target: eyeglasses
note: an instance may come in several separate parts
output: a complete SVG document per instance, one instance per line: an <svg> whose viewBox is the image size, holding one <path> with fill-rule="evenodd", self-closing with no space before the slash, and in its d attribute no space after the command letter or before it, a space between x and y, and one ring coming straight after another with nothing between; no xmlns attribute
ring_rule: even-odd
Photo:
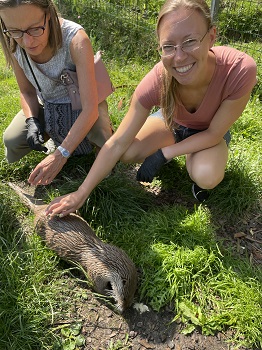
<svg viewBox="0 0 262 350"><path fill-rule="evenodd" d="M18 39L23 37L24 33L34 37L39 37L39 36L43 35L46 27L46 14L45 12L44 24L43 26L35 27L30 28L26 30L11 30L3 29L3 33L9 37L14 39Z"/></svg>
<svg viewBox="0 0 262 350"><path fill-rule="evenodd" d="M185 41L180 45L176 45L166 44L160 47L158 50L159 53L162 58L174 56L176 54L176 50L179 46L180 47L182 51L188 53L196 50L199 48L207 33L209 32L210 28L209 28L205 34L201 39L189 39Z"/></svg>

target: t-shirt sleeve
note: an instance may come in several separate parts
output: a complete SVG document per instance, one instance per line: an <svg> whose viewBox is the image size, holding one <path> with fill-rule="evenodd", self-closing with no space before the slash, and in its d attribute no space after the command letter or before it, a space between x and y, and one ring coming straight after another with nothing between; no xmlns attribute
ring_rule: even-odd
<svg viewBox="0 0 262 350"><path fill-rule="evenodd" d="M134 93L143 107L149 110L150 110L155 106L160 106L160 98L161 82L162 62L159 62L159 63L155 65L153 69L146 75L138 85Z"/></svg>
<svg viewBox="0 0 262 350"><path fill-rule="evenodd" d="M243 54L232 68L232 70L229 75L228 81L224 93L224 99L235 100L240 98L253 89L257 82L257 66L253 58L247 54L243 53Z"/></svg>

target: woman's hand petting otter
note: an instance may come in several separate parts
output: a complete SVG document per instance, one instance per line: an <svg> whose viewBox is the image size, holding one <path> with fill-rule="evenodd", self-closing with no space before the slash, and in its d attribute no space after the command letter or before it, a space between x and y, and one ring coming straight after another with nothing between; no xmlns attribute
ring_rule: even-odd
<svg viewBox="0 0 262 350"><path fill-rule="evenodd" d="M69 214L74 212L81 207L84 203L87 197L83 197L79 191L79 190L63 196L58 197L52 201L46 209L46 215L50 217L51 218L55 216L63 217Z"/></svg>
<svg viewBox="0 0 262 350"><path fill-rule="evenodd" d="M28 181L30 184L35 186L40 185L49 185L61 170L66 162L68 160L60 155L56 156L56 154L52 153L42 160L35 168L30 175L28 179Z"/></svg>

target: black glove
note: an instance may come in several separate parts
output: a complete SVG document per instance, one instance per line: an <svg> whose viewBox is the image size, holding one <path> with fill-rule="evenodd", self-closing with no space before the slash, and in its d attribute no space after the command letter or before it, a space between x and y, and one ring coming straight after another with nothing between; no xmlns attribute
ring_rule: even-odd
<svg viewBox="0 0 262 350"><path fill-rule="evenodd" d="M161 149L159 149L159 150L145 159L143 163L140 167L137 173L136 177L137 181L148 182L152 182L153 179L156 174L159 170L167 161L163 154Z"/></svg>
<svg viewBox="0 0 262 350"><path fill-rule="evenodd" d="M34 150L39 151L47 152L48 149L42 145L44 142L44 131L38 119L33 117L29 117L31 118L26 119L27 129L28 127L27 136L27 142L30 148Z"/></svg>

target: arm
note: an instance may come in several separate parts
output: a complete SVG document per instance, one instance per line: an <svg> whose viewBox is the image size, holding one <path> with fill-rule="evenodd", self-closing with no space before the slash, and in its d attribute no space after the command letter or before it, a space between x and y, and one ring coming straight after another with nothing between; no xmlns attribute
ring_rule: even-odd
<svg viewBox="0 0 262 350"><path fill-rule="evenodd" d="M76 70L78 79L82 110L66 137L61 145L72 153L77 147L88 133L98 118L98 101L96 85L94 65L94 55L90 40L86 33L83 30L79 30L72 40L70 47L70 52L72 59L76 66Z"/></svg>
<svg viewBox="0 0 262 350"><path fill-rule="evenodd" d="M13 67L19 87L20 91L20 103L25 115L27 127L27 142L30 148L37 151L41 151L46 152L47 148L43 146L44 140L44 127L40 123L38 119L39 109L39 105L37 96L36 91L34 87L27 78L19 65L15 59L13 62Z"/></svg>
<svg viewBox="0 0 262 350"><path fill-rule="evenodd" d="M158 171L167 161L178 156L194 153L214 146L218 144L234 122L240 117L250 97L250 92L236 100L226 100L223 102L213 118L208 129L191 136L178 143L172 145L158 150L158 151L146 158L137 173L137 180L142 181L151 182Z"/></svg>
<svg viewBox="0 0 262 350"><path fill-rule="evenodd" d="M63 213L63 216L75 211L77 209L81 207L92 191L110 172L121 157L126 151L133 141L138 132L142 127L148 116L150 111L144 108L139 102L135 96L133 96L129 110L115 133L104 145L98 155L98 156L88 174L86 178L77 191L55 199L51 202L46 211L47 215L57 215Z"/></svg>
<svg viewBox="0 0 262 350"><path fill-rule="evenodd" d="M191 136L184 140L171 146L165 147L162 150L164 157L168 160L178 156L197 152L214 146L220 142L223 138L223 137L233 124L241 115L245 108L249 100L251 91L242 97L236 100L225 100L221 105L214 116L212 120L208 129L196 134Z"/></svg>
<svg viewBox="0 0 262 350"><path fill-rule="evenodd" d="M39 105L36 90L35 88L30 82L25 75L22 69L19 65L15 58L13 61L13 68L19 88L20 92L20 98L21 106L24 112L26 118L33 116L37 118L39 111Z"/></svg>
<svg viewBox="0 0 262 350"><path fill-rule="evenodd" d="M62 142L61 146L67 149L72 154L77 147L88 133L97 119L98 117L98 103L94 67L94 56L90 40L85 32L81 30L79 30L72 40L70 47L70 51L72 59L75 64L78 77L80 96L81 98L82 110L66 137ZM32 185L45 185L50 183L60 171L66 162L68 160L62 156L60 152L57 149L55 152L47 157L40 163L36 167L31 174L28 180Z"/></svg>

